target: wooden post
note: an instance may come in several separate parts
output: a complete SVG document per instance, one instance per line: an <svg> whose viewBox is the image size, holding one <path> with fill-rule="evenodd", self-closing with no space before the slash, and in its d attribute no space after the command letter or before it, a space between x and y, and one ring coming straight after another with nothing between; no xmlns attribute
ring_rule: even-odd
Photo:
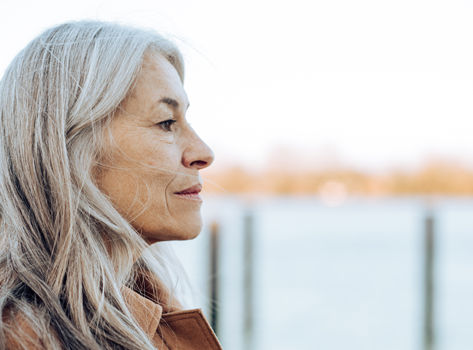
<svg viewBox="0 0 473 350"><path fill-rule="evenodd" d="M244 219L244 262L244 283L243 287L244 303L244 335L245 349L249 350L253 349L253 334L254 320L253 316L254 312L254 297L253 293L254 289L254 218L252 210L248 210L245 214Z"/></svg>
<svg viewBox="0 0 473 350"><path fill-rule="evenodd" d="M435 346L435 315L434 311L435 285L435 220L432 211L429 211L425 219L424 246L424 286L423 290L424 294L423 331L423 350L434 350Z"/></svg>
<svg viewBox="0 0 473 350"><path fill-rule="evenodd" d="M213 330L218 336L219 326L219 305L220 307L219 298L219 262L220 238L219 227L217 222L212 222L210 229L210 306L211 304L210 313L210 323Z"/></svg>

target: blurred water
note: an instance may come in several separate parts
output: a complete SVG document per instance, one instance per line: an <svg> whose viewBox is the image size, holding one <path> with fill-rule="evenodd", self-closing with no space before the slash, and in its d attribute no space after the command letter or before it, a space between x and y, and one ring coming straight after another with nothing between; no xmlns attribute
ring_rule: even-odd
<svg viewBox="0 0 473 350"><path fill-rule="evenodd" d="M342 205L334 208L328 207L316 199L270 198L249 203L233 198L207 198L203 210L206 224L216 219L221 224L222 242L220 275L221 280L220 321L219 336L226 350L245 349L243 338L243 262L242 217L250 207L255 219L255 320L254 349L263 350L349 349L354 350L420 350L422 346L422 238L426 207L422 199L351 199ZM473 200L444 199L437 202L434 207L437 228L436 325L438 350L460 350L473 348L473 214ZM209 235L207 226L197 240L173 244L187 271L196 291L196 303L208 309L207 288L208 280L208 249Z"/></svg>

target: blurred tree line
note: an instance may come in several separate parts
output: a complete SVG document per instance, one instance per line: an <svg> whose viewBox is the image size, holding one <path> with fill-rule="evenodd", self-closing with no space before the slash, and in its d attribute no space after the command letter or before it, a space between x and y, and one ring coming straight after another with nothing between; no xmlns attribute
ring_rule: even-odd
<svg viewBox="0 0 473 350"><path fill-rule="evenodd" d="M277 194L287 195L308 194L318 194L327 183L337 183L343 186L348 194L361 195L473 195L473 168L451 161L437 161L430 161L417 169L405 170L400 169L388 171L381 173L372 173L340 167L328 169L307 170L284 168L253 171L240 167L225 168L206 173L206 191L217 194L236 193Z"/></svg>

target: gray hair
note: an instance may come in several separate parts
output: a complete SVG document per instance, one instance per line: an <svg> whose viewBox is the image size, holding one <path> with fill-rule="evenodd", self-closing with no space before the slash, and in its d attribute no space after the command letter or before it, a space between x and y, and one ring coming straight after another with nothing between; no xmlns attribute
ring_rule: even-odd
<svg viewBox="0 0 473 350"><path fill-rule="evenodd" d="M27 342L15 325L7 323L8 315L21 314L38 337L28 342L38 341L49 349L155 349L150 341L139 327L126 307L119 289L124 285L132 286L138 270L152 271L156 277L166 269L164 259L156 254L142 254L150 250L139 235L116 210L94 181L94 168L103 151L102 139L108 124L115 111L131 90L142 65L144 55L151 50L165 56L183 79L184 74L182 56L171 42L154 32L103 22L83 21L63 24L48 30L32 41L11 63L0 82L0 309L4 318L0 321L0 348L5 348L5 342L13 336L19 344Z"/></svg>

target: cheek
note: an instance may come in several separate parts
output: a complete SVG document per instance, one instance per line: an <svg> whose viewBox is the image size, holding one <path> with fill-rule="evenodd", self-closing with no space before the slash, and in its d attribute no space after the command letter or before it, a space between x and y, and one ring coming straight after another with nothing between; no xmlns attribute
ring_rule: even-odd
<svg viewBox="0 0 473 350"><path fill-rule="evenodd" d="M170 173L175 173L180 163L181 159L177 143L176 145L173 135L157 135L154 129L146 128L138 128L138 130L129 130L126 134L121 136L113 148L112 154L113 163L122 165L143 174L149 173L149 175L158 175L165 176Z"/></svg>
<svg viewBox="0 0 473 350"><path fill-rule="evenodd" d="M169 144L161 142L156 142L153 146L145 150L143 150L140 156L140 160L138 167L144 178L148 178L148 181L159 183L168 183L179 174L179 168L181 159L178 151L174 144Z"/></svg>
<svg viewBox="0 0 473 350"><path fill-rule="evenodd" d="M161 215L167 215L168 211L168 189L175 176L169 171L151 170L147 166L146 169L127 169L123 168L104 170L99 178L98 185L102 192L108 196L113 205L122 216L130 222L141 221L149 213Z"/></svg>
<svg viewBox="0 0 473 350"><path fill-rule="evenodd" d="M111 148L108 158L103 161L104 165L98 176L98 184L102 191L108 195L114 204L122 213L142 210L145 203L156 208L165 205L166 190L178 173L180 158L178 150L175 144L167 139L162 140L143 133L136 134L129 133Z"/></svg>

